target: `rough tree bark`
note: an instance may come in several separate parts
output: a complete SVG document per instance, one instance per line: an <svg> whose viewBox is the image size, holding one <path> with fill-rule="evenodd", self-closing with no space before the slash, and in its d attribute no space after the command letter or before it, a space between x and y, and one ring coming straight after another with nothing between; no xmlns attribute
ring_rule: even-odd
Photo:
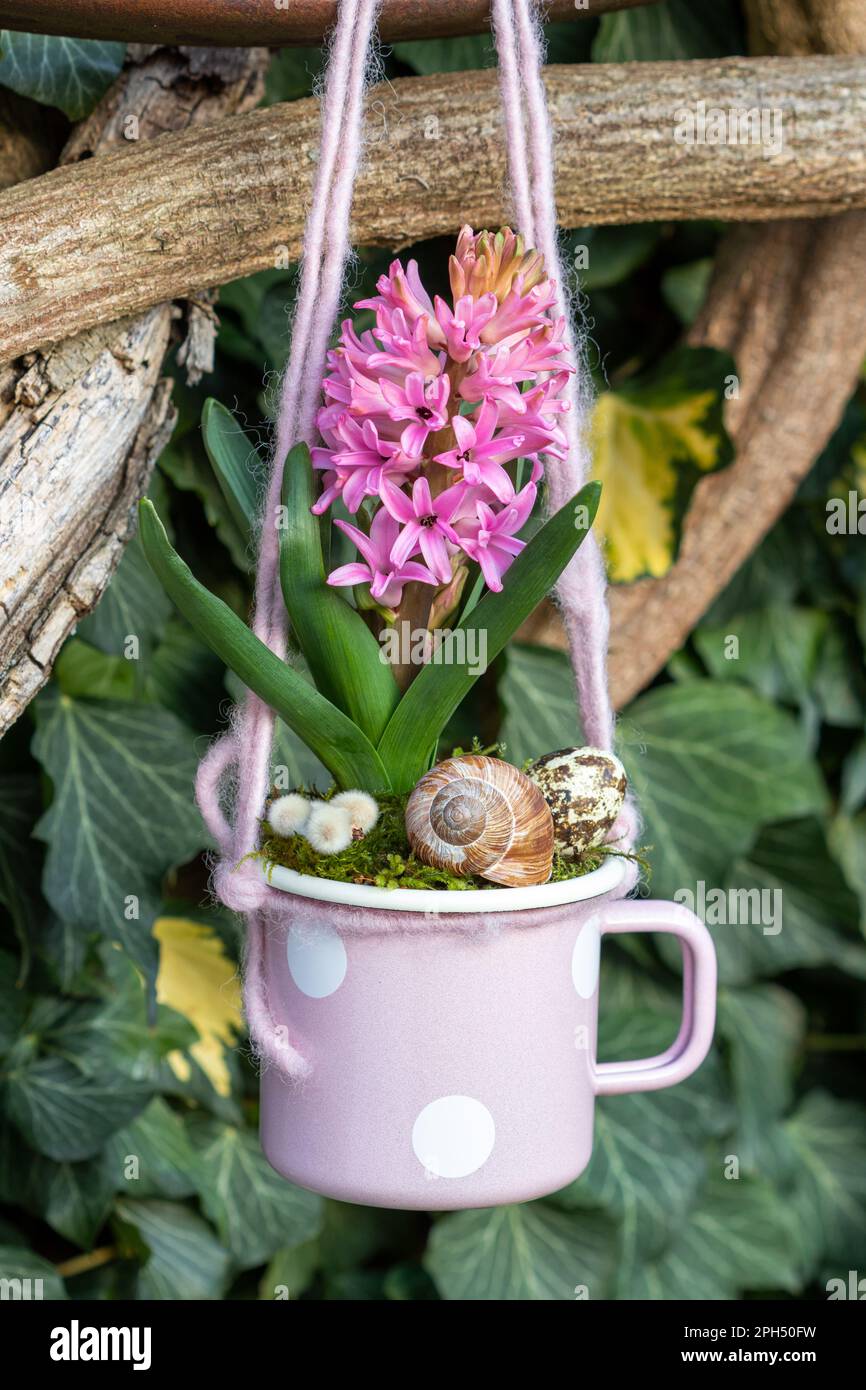
<svg viewBox="0 0 866 1390"><path fill-rule="evenodd" d="M14 721L47 678L60 646L82 616L94 607L112 575L134 527L134 504L146 489L152 465L172 431L171 383L160 375L179 309L163 302L139 314L86 331L45 353L30 354L0 371L0 733ZM132 159L136 144L166 130L201 124L228 112L242 111L259 100L266 59L265 51L157 51L132 55L140 60L115 85L93 115L74 131L61 157L66 163L82 160L124 140L129 142L119 157ZM189 311L187 369L193 375L207 366L210 340L206 302Z"/></svg>
<svg viewBox="0 0 866 1390"><path fill-rule="evenodd" d="M278 254L291 259L299 249L318 136L318 105L312 100L250 113L141 145L56 171L0 194L0 361L111 319L273 265ZM563 226L706 216L745 220L828 214L866 205L866 64L851 58L810 58L549 68L546 76L557 137L558 215ZM385 83L371 93L368 104L370 152L355 193L352 233L355 243L393 247L454 230L462 221L497 225L503 218L504 153L495 73L471 72ZM673 137L676 112L701 100L711 107L780 107L785 117L784 153L771 159L758 143L724 147L678 144ZM465 167L474 171L470 182L458 176Z"/></svg>
<svg viewBox="0 0 866 1390"><path fill-rule="evenodd" d="M733 229L720 249L708 298L689 338L733 353L741 383L741 397L728 403L725 420L737 447L733 466L699 483L685 522L679 558L665 577L611 589L610 683L615 705L621 706L641 690L676 651L708 607L789 504L797 488L834 431L855 384L866 350L866 215L856 212L825 221L784 222ZM784 52L802 52L806 42L821 50L850 43L854 52L866 52L866 24L860 0L751 0L751 20ZM544 604L523 629L524 638L564 649L567 643L557 614Z"/></svg>

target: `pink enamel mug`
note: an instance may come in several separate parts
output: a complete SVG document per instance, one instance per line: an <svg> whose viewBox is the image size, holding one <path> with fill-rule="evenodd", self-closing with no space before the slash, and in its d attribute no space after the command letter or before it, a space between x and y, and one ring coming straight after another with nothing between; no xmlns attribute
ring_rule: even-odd
<svg viewBox="0 0 866 1390"><path fill-rule="evenodd" d="M625 873L622 861L611 857L598 870L573 880L531 888L454 892L379 889L307 878L272 865L269 882L286 893L284 906L268 920L264 972L272 1016L311 1066L308 1077L292 1082L271 1065L262 1075L261 1138L269 1163L289 1180L317 1192L354 1203L407 1209L444 1210L516 1203L554 1192L578 1177L591 1158L595 1096L658 1089L678 1083L695 1071L711 1047L715 1019L716 963L712 938L701 921L680 904L614 897ZM664 932L678 936L683 954L683 1011L677 1039L663 1054L624 1062L596 1062L600 944L605 933Z"/></svg>

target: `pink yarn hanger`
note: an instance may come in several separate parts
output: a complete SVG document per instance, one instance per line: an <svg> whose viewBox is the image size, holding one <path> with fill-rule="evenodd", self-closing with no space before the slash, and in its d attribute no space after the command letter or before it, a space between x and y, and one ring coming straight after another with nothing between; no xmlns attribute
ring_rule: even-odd
<svg viewBox="0 0 866 1390"><path fill-rule="evenodd" d="M379 0L341 0L324 81L320 152L305 236L290 355L282 385L271 470L261 516L253 630L277 655L286 656L287 626L279 579L279 539L276 524L283 459L298 439L312 444L327 346L339 305L345 267L350 254L349 223L352 194L362 152L363 98ZM248 915L244 997L251 1035L259 1056L291 1079L303 1078L311 1068L274 1020L268 1002L263 956L268 922L288 910L288 899L265 883L257 864L245 858L258 847L259 821L268 791L274 713L249 692L230 732L213 744L198 769L196 798L220 856L214 872L214 891L227 906ZM537 247L557 285L556 313L565 317L567 346L578 369L568 386L570 408L564 418L569 447L566 461L548 470L549 508L553 513L580 489L588 474L588 462L583 429L591 393L575 333L558 246L555 213L552 137L542 76L543 42L530 0L491 0L516 225L529 245ZM604 566L596 540L591 532L560 579L557 592L567 631L585 737L592 745L612 750L614 719L605 679L608 626ZM628 803L613 831L620 844L632 846L637 826L636 809ZM232 825L221 803L230 774L236 780ZM627 894L636 879L632 872L619 891Z"/></svg>

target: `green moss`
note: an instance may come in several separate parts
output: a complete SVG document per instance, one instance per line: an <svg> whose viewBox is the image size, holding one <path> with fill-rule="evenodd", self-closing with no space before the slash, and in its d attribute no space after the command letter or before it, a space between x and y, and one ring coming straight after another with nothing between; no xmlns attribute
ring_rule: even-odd
<svg viewBox="0 0 866 1390"><path fill-rule="evenodd" d="M500 887L477 876L461 877L447 870L434 868L419 860L409 846L403 822L407 795L382 794L377 798L380 814L376 826L365 836L353 842L342 852L329 855L319 854L301 834L286 838L275 835L267 821L263 822L264 840L257 857L304 874L331 880L388 888L439 889L459 891ZM555 854L551 881L559 881L583 875L596 869L612 851L608 846L588 851L578 862L567 861Z"/></svg>

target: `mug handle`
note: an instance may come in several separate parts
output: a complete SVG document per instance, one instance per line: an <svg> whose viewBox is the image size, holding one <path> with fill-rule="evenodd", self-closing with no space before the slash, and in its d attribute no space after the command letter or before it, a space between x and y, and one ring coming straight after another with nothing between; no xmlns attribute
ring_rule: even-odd
<svg viewBox="0 0 866 1390"><path fill-rule="evenodd" d="M658 900L624 900L605 904L599 910L597 925L601 935L637 932L663 932L675 934L680 940L683 956L683 1003L681 1024L677 1038L665 1052L643 1059L595 1064L593 1082L596 1095L619 1094L660 1089L679 1083L694 1072L706 1057L712 1042L715 1024L717 967L714 943L708 930L696 915L682 905Z"/></svg>

